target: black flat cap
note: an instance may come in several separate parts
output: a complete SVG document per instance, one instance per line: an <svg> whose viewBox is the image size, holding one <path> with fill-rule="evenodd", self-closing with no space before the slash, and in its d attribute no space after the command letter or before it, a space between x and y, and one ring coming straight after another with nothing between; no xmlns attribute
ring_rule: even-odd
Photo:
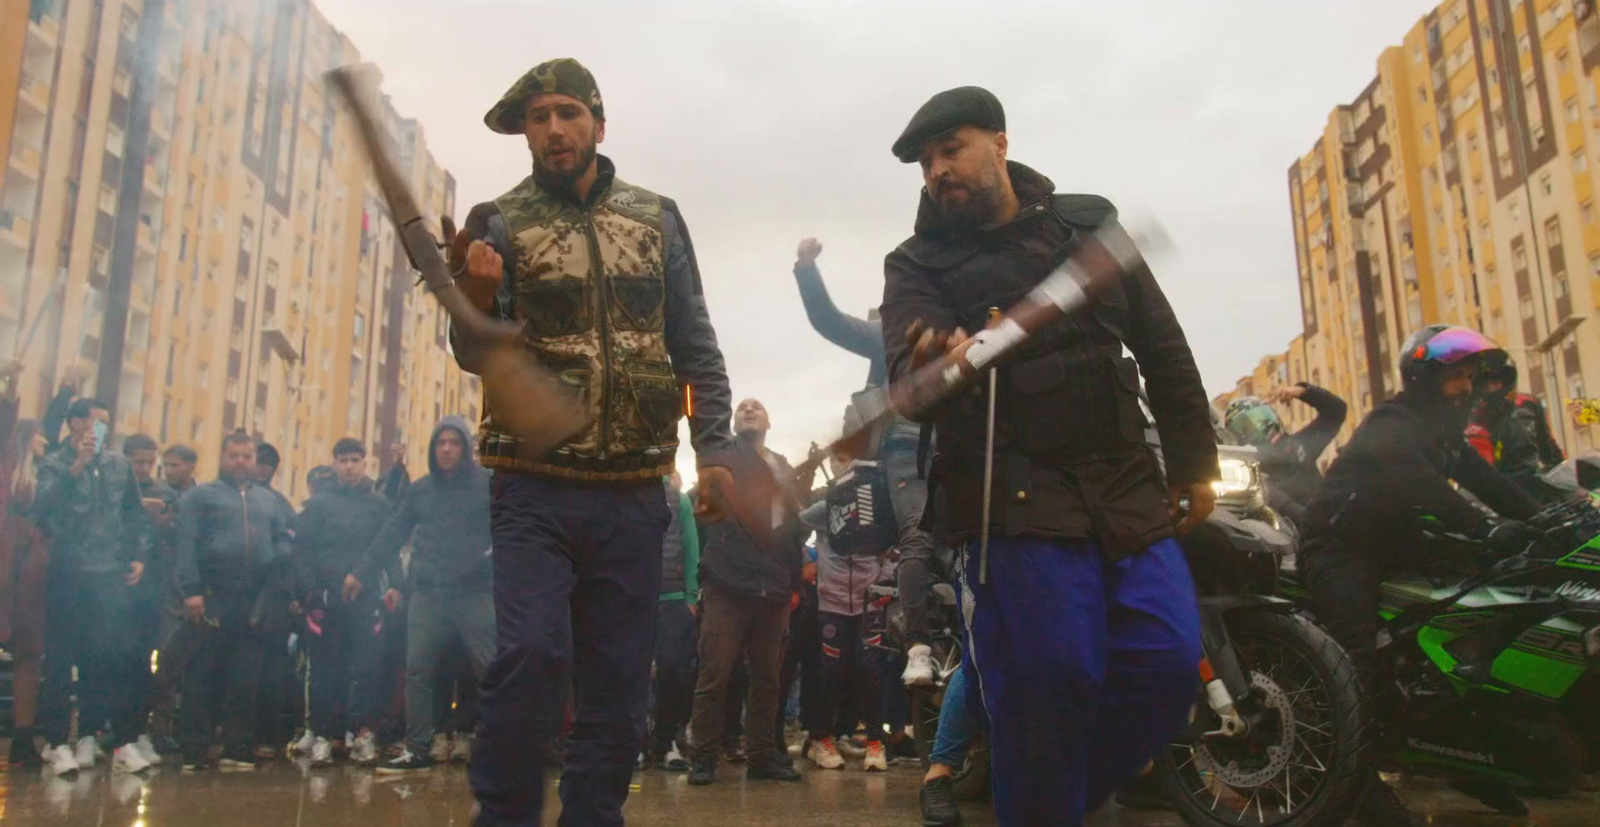
<svg viewBox="0 0 1600 827"><path fill-rule="evenodd" d="M901 162L910 163L917 161L923 147L929 141L963 126L973 126L996 131L1005 131L1005 118L1003 108L998 99L988 90L975 86L966 86L943 91L930 98L913 116L904 131L892 146L892 152Z"/></svg>

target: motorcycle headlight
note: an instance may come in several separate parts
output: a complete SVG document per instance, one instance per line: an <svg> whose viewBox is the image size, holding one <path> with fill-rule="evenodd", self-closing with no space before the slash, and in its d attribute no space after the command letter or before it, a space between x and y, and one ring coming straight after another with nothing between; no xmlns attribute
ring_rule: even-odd
<svg viewBox="0 0 1600 827"><path fill-rule="evenodd" d="M1212 483L1215 492L1220 498L1249 492L1258 485L1257 471L1253 464L1234 458L1222 458L1220 462L1220 478Z"/></svg>

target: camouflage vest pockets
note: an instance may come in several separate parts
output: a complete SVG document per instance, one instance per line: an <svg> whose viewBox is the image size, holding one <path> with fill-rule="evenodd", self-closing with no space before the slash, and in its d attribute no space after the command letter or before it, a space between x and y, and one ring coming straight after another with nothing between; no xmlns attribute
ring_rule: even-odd
<svg viewBox="0 0 1600 827"><path fill-rule="evenodd" d="M514 253L510 266L514 317L526 324L525 344L531 353L580 394L594 416L590 427L555 451L540 457L523 456L515 438L495 428L495 411L487 410L482 449L484 466L589 481L646 480L669 474L674 466L681 409L679 388L669 361L664 338L665 244L660 197L617 180L589 209L547 193L531 177L495 202L505 220Z"/></svg>

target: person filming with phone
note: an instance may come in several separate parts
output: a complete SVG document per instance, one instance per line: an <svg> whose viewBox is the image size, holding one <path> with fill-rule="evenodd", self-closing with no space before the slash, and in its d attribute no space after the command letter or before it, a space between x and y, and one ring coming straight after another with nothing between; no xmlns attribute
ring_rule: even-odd
<svg viewBox="0 0 1600 827"><path fill-rule="evenodd" d="M35 514L52 543L47 585L46 652L41 716L42 732L51 748L46 760L59 773L92 767L102 756L102 745L115 745L113 762L124 771L137 772L150 768L132 742L143 732L139 718L146 710L140 693L126 691L148 667L148 649L141 655L134 629L135 587L141 582L152 542L152 530L130 460L107 449L109 414L106 404L90 398L75 400L67 410L68 439L39 464ZM78 667L79 740L69 745L71 667Z"/></svg>

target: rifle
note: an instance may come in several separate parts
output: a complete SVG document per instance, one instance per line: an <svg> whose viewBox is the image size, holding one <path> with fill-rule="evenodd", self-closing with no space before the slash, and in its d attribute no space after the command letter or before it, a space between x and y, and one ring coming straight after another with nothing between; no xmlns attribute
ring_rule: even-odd
<svg viewBox="0 0 1600 827"><path fill-rule="evenodd" d="M478 366L494 423L521 438L534 454L553 449L587 427L591 418L579 398L528 353L522 344L523 325L492 319L469 301L451 278L438 246L410 189L391 156L373 104L376 97L375 70L368 64L335 68L326 74L329 85L350 108L404 250L429 290L439 302L464 340L470 341L483 354Z"/></svg>

